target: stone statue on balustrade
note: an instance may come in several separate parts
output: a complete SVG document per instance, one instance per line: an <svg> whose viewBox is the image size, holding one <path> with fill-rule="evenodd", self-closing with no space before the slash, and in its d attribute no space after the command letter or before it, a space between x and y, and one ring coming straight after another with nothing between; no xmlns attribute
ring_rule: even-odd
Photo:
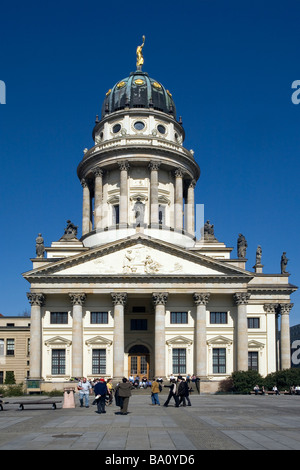
<svg viewBox="0 0 300 470"><path fill-rule="evenodd" d="M288 258L286 256L286 252L283 252L283 253L281 257L281 274L288 274L286 270L287 265L288 261Z"/></svg>
<svg viewBox="0 0 300 470"><path fill-rule="evenodd" d="M248 245L244 235L240 234L239 235L237 243L237 248L238 258L246 258L246 252Z"/></svg>
<svg viewBox="0 0 300 470"><path fill-rule="evenodd" d="M44 257L45 249L44 244L44 240L41 233L39 233L37 238L36 239L36 254L38 258L42 258Z"/></svg>
<svg viewBox="0 0 300 470"><path fill-rule="evenodd" d="M64 235L62 236L60 240L72 240L77 239L77 236L78 226L76 226L69 220L67 220L67 226L64 231Z"/></svg>

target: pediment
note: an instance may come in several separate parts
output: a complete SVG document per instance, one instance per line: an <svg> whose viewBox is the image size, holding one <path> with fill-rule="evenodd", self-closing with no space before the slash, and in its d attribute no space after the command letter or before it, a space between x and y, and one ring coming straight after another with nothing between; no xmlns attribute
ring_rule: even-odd
<svg viewBox="0 0 300 470"><path fill-rule="evenodd" d="M168 346L173 345L173 346L180 345L190 345L194 342L192 340L183 336L179 335L167 341L166 342L166 343Z"/></svg>
<svg viewBox="0 0 300 470"><path fill-rule="evenodd" d="M35 269L24 274L25 278L29 279L36 276L55 276L59 277L86 276L156 276L160 275L169 276L235 276L251 279L253 275L246 271L209 257L174 245L139 234L130 238L113 242L93 248L87 251Z"/></svg>
<svg viewBox="0 0 300 470"><path fill-rule="evenodd" d="M71 341L63 337L59 336L54 336L56 337L50 338L50 339L45 341L45 345L49 347L50 346L54 347L53 346L57 347L62 346L62 347L69 346L71 345Z"/></svg>
<svg viewBox="0 0 300 470"><path fill-rule="evenodd" d="M233 341L230 339L221 335L217 335L219 336L214 337L207 341L207 344L213 346L229 346L233 344Z"/></svg>
<svg viewBox="0 0 300 470"><path fill-rule="evenodd" d="M97 346L110 346L112 345L112 341L106 338L99 335L97 336L96 336L87 340L86 343L87 346L92 346L90 345Z"/></svg>

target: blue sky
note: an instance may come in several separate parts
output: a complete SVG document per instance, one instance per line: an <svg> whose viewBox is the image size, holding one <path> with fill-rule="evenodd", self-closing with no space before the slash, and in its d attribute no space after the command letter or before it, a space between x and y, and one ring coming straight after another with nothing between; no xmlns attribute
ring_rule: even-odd
<svg viewBox="0 0 300 470"><path fill-rule="evenodd" d="M0 312L5 315L17 315L30 310L26 295L30 287L21 274L32 267L30 259L35 256L35 238L41 231L47 246L61 238L68 218L81 228L82 190L76 172L85 147L93 146L92 130L107 90L135 69L135 51L144 33L146 37L143 69L171 91L186 133L185 148L193 149L201 170L201 176L196 189L196 202L205 205L205 218L215 225L215 234L219 240L234 248L232 256L236 258L236 241L239 233L243 233L248 241L247 268L252 271L257 244L262 246L264 273L279 273L281 253L286 250L291 283L298 286L300 282L299 217L300 106L292 103L292 82L300 79L299 45L300 41L300 1L253 1L249 2L212 0L146 2L144 3L79 1L52 3L14 1L1 7L0 26L0 79L6 83L6 104L0 106L1 203L0 207L1 233ZM291 325L300 323L300 297L297 291L292 297Z"/></svg>

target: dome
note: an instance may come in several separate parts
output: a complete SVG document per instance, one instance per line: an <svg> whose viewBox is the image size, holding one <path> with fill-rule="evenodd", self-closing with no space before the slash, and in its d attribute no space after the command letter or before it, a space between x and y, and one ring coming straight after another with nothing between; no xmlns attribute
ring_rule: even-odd
<svg viewBox="0 0 300 470"><path fill-rule="evenodd" d="M149 77L148 73L138 70L129 74L129 77L123 79L116 83L113 88L108 91L102 106L102 110L101 119L113 112L127 108L151 108L168 114L176 118L176 112L175 105L170 92L159 82Z"/></svg>

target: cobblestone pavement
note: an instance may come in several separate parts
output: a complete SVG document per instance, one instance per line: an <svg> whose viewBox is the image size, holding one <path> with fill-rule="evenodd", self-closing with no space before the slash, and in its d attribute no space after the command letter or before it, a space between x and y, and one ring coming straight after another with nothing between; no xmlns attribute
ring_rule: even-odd
<svg viewBox="0 0 300 470"><path fill-rule="evenodd" d="M106 408L107 414L98 415L93 405L86 409L78 407L78 397L76 396L76 407L72 409L64 409L61 402L54 411L50 406L26 406L22 411L15 403L17 399L9 398L0 414L0 450L103 450L116 452L121 451L187 451L191 452L199 450L300 450L300 396L269 396L191 395L192 406L175 408L173 402L167 407L151 405L150 392L141 394L137 391L133 393L129 403L129 415L123 416L118 414L119 410L114 404ZM160 395L162 405L166 396ZM28 400L37 399L28 396Z"/></svg>

